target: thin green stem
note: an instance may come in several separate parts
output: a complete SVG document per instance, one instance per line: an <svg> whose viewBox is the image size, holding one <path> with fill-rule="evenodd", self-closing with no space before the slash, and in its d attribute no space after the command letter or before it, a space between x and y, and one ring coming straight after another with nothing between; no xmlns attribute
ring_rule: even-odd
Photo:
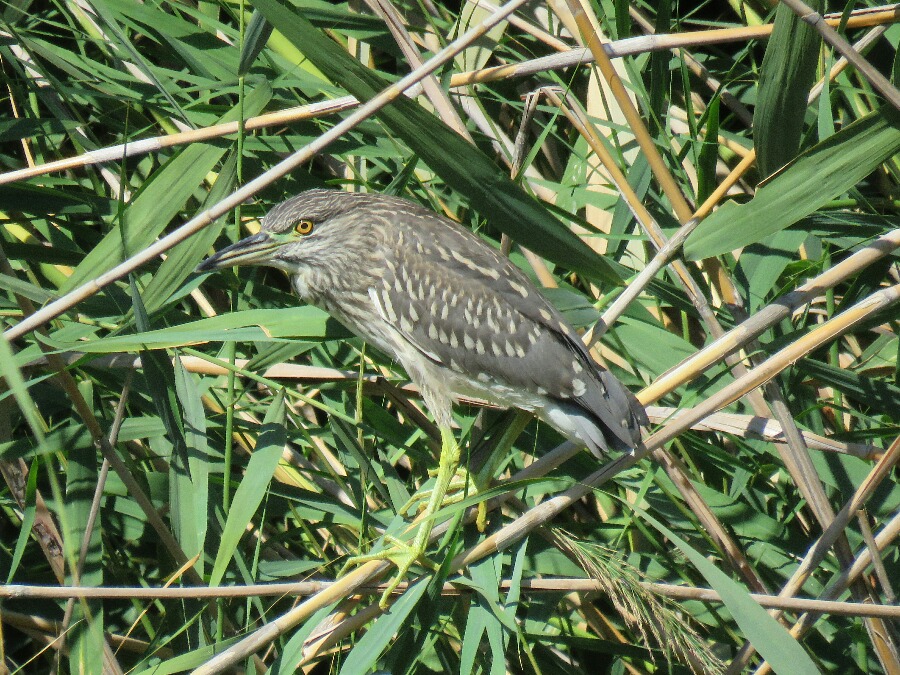
<svg viewBox="0 0 900 675"><path fill-rule="evenodd" d="M224 513L227 518L231 503L231 485L234 438L234 413L237 403L235 370L229 370L227 378L227 404L226 409L222 504ZM238 100L239 110L238 129L236 141L236 177L238 184L242 183L243 147L245 132L245 80L243 74L238 75ZM243 50L245 35L245 0L241 0L239 10L239 46ZM234 223L232 231L232 242L240 240L241 204L237 204L234 210ZM217 621L216 634L217 641L221 641L224 637L222 630L224 615L224 603L220 601L217 607L220 621ZM226 346L226 358L233 366L236 362L237 353L235 341ZM231 311L237 311L239 302L239 285L234 288L231 297ZM235 268L234 273L239 274Z"/></svg>

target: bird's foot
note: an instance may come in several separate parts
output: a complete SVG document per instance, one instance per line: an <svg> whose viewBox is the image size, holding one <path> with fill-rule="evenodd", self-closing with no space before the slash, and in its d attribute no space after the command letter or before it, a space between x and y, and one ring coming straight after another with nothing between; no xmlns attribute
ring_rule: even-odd
<svg viewBox="0 0 900 675"><path fill-rule="evenodd" d="M470 473L466 468L459 467L448 485L446 494L440 506L447 506L458 502L470 496L477 495L482 491L482 487L477 485L474 474ZM487 517L486 501L482 501L477 504L476 525L479 531L483 533L486 529ZM431 490L426 490L414 494L404 507L402 512L407 512L415 503L424 502L419 508L421 510L426 508L424 503L431 495ZM436 476L438 472L437 470L429 470L429 475Z"/></svg>
<svg viewBox="0 0 900 675"><path fill-rule="evenodd" d="M472 479L467 470L460 467L456 471L446 488L446 492L441 502L441 507L461 501L470 494L475 492ZM419 504L416 510L421 513L426 509L434 490L421 490L413 495L403 507L400 513L407 513L414 505ZM435 478L440 470L428 470L428 475Z"/></svg>
<svg viewBox="0 0 900 675"><path fill-rule="evenodd" d="M388 561L397 567L397 573L391 580L379 600L379 607L383 610L387 609L390 597L404 580L410 569L414 564L419 563L434 570L439 566L425 557L426 542L420 542L418 537L410 544L390 535L383 535L388 547L381 551L352 557L346 562L338 576L342 577L350 568L374 561Z"/></svg>
<svg viewBox="0 0 900 675"><path fill-rule="evenodd" d="M422 561L436 570L437 566L424 560L424 555L430 540L430 536L434 525L433 518L443 505L448 488L459 467L459 448L453 436L452 431L448 426L441 426L442 446L437 476L426 507L417 519L418 529L411 545L392 537L385 536L385 541L392 546L382 551L352 558L345 566L344 571L349 566L374 561L389 561L398 567L398 573L388 585L379 602L379 606L383 609L387 607L389 598L403 580L414 563Z"/></svg>

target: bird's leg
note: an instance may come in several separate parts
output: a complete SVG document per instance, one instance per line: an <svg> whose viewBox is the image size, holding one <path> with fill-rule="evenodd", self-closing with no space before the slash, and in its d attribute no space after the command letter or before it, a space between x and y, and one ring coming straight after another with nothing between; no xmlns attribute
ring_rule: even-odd
<svg viewBox="0 0 900 675"><path fill-rule="evenodd" d="M470 468L458 468L447 489L460 490L460 494L443 500L442 506L464 499L470 495L479 495L488 489L501 464L508 456L515 442L533 418L531 414L519 411L510 411L507 417L499 422L501 432L492 434L485 445L484 437L477 442L479 446L467 462ZM485 532L487 525L487 499L482 499L477 503L476 524L479 532ZM414 502L429 497L429 492L415 494L404 508L404 512ZM437 471L428 471L433 475L437 475Z"/></svg>
<svg viewBox="0 0 900 675"><path fill-rule="evenodd" d="M515 442L529 423L532 418L530 414L520 411L508 411L508 416L502 420L502 432L498 435L493 435L488 443L487 458L483 457L483 448L476 449L475 453L479 455L478 460L472 459L473 463L481 466L470 474L476 495L486 491L489 487L503 460L508 457ZM478 502L476 518L476 525L479 532L485 532L487 524L487 500L483 498Z"/></svg>
<svg viewBox="0 0 900 675"><path fill-rule="evenodd" d="M437 476L427 506L415 521L421 521L412 543L408 544L392 537L388 538L391 548L375 553L353 557L346 563L340 575L349 567L376 560L388 560L397 566L397 573L388 585L379 602L381 608L386 608L389 598L406 576L412 565L424 558L434 524L433 515L442 507L446 493L459 465L460 450L451 428L441 426L442 445Z"/></svg>
<svg viewBox="0 0 900 675"><path fill-rule="evenodd" d="M420 526L412 546L419 549L423 555L427 546L434 523L432 517L442 506L450 484L456 473L459 466L460 456L460 449L452 431L449 427L441 427L442 447L439 462L439 468L428 504L419 518L426 520Z"/></svg>

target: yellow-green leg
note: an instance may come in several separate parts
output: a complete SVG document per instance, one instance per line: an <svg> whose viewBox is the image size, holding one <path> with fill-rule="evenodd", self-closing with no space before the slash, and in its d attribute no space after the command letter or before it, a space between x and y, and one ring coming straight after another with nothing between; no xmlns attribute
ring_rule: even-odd
<svg viewBox="0 0 900 675"><path fill-rule="evenodd" d="M432 517L441 507L450 484L456 473L460 458L460 449L450 428L440 427L442 446L436 480L426 507L417 520L422 521L411 544L403 542L393 537L389 537L390 548L377 553L353 557L346 564L341 574L349 567L376 560L390 560L397 568L397 573L388 585L379 602L381 608L386 608L388 600L393 592L405 578L411 566L424 558L434 523Z"/></svg>
<svg viewBox="0 0 900 675"><path fill-rule="evenodd" d="M480 470L471 474L472 481L475 489L475 494L480 494L488 489L492 480L504 458L508 457L514 443L532 419L531 415L519 410L509 421L500 436L492 441L492 449L487 459ZM487 501L483 498L477 505L476 525L479 532L485 532L487 525Z"/></svg>
<svg viewBox="0 0 900 675"><path fill-rule="evenodd" d="M508 456L513 444L533 418L530 414L519 411L510 417L501 435L490 440L491 450L481 469L476 471L458 468L445 489L442 499L438 507L459 501L471 495L479 495L487 490L503 459ZM479 532L485 532L487 525L487 500L478 501L475 522ZM405 512L415 503L430 498L429 492L418 492L401 510ZM460 492L449 499L446 495L446 490L451 487ZM459 451L455 444L455 440L451 439L456 449L458 463Z"/></svg>

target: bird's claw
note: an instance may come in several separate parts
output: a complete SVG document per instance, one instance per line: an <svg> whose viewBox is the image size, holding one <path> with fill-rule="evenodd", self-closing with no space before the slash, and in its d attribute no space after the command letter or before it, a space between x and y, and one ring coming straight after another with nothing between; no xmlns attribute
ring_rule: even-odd
<svg viewBox="0 0 900 675"><path fill-rule="evenodd" d="M381 609L387 609L389 598L403 580L411 567L417 562L422 562L436 570L436 565L423 559L428 545L433 527L433 516L442 506L448 487L459 467L459 448L449 427L441 426L442 446L438 473L426 508L417 520L418 529L411 545L385 534L385 541L391 544L391 548L350 559L344 567L375 561L389 561L398 567L398 573L388 585L379 602Z"/></svg>
<svg viewBox="0 0 900 675"><path fill-rule="evenodd" d="M469 473L466 468L458 468L447 489L447 493L441 505L446 506L460 501L471 495L476 495L482 491L474 479L474 474ZM476 525L479 532L484 533L487 525L487 505L484 500L477 504ZM414 494L403 508L402 512L406 512L417 502L424 501L430 497L431 491L427 490ZM438 472L434 470L429 470L429 475L434 476Z"/></svg>
<svg viewBox="0 0 900 675"><path fill-rule="evenodd" d="M483 534L486 530L487 524L487 502L483 500L478 502L476 518L476 526L479 532Z"/></svg>
<svg viewBox="0 0 900 675"><path fill-rule="evenodd" d="M458 468L447 487L446 493L441 503L441 507L450 505L459 502L471 494L477 493L477 489L473 489L474 484L471 476L465 468ZM421 490L413 495L403 507L400 513L407 513L415 503L423 503L417 509L420 513L427 509L427 503L431 496L433 490ZM428 470L428 475L434 478L437 474L437 470Z"/></svg>
<svg viewBox="0 0 900 675"><path fill-rule="evenodd" d="M350 568L374 561L388 561L397 567L397 573L391 580L379 600L379 607L383 610L387 609L390 597L404 580L410 569L414 564L419 563L432 569L437 569L437 565L425 557L425 545L417 541L410 544L390 535L384 535L385 540L390 546L382 551L351 557L343 566L338 576L342 577Z"/></svg>

